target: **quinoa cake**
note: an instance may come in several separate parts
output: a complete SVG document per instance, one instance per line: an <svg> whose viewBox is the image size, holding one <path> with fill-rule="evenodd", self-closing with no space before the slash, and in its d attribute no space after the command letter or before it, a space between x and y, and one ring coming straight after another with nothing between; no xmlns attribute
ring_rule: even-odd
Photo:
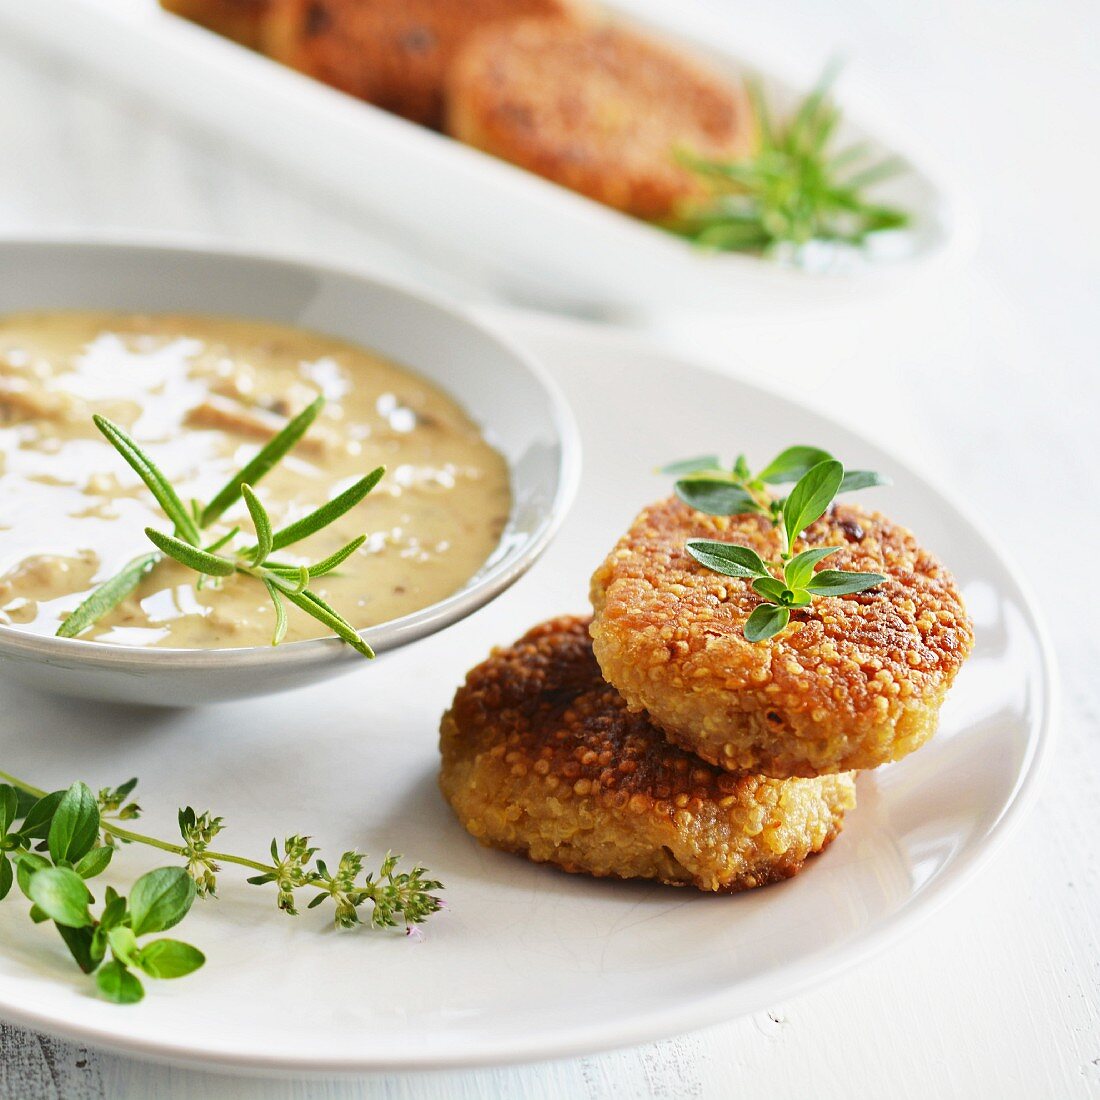
<svg viewBox="0 0 1100 1100"><path fill-rule="evenodd" d="M709 571L688 554L684 543L697 537L750 545L766 561L780 557L781 535L763 516L705 516L674 497L644 510L592 578L594 651L603 673L635 710L645 710L672 742L725 769L757 771L773 777L809 776L873 767L904 756L931 738L946 694L973 644L972 628L953 578L910 532L881 515L838 503L806 531L795 549L831 545L842 547L828 561L828 568L882 573L888 579L878 587L849 596L823 598L791 613L791 624L774 638L753 645L743 635L745 620L760 602L749 581Z"/></svg>
<svg viewBox="0 0 1100 1100"><path fill-rule="evenodd" d="M455 137L600 202L646 220L672 217L682 203L707 195L705 186L675 159L678 150L713 158L742 158L755 148L756 134L750 106L742 89L682 52L614 24L580 20L529 19L497 24L472 37L457 57L446 81L447 130Z"/></svg>
<svg viewBox="0 0 1100 1100"><path fill-rule="evenodd" d="M856 798L852 774L785 780L727 773L669 744L643 714L631 711L616 691L603 680L593 654L587 617L561 617L536 626L511 646L498 650L470 672L441 724L441 790L466 829L483 844L598 877L640 878L730 893L790 877L834 839Z"/></svg>
<svg viewBox="0 0 1100 1100"><path fill-rule="evenodd" d="M443 123L443 79L455 55L471 33L496 22L530 16L566 16L571 10L567 0L275 0L265 39L265 51L274 58L343 91L416 122L439 129Z"/></svg>

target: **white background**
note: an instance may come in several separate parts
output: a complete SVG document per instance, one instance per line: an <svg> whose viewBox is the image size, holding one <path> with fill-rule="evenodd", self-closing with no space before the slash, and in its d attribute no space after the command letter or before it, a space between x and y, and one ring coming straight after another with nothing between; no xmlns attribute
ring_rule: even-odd
<svg viewBox="0 0 1100 1100"><path fill-rule="evenodd" d="M971 502L1030 575L1044 605L1062 663L1065 703L1057 753L1037 810L977 880L901 944L828 986L745 1020L647 1047L563 1063L468 1073L271 1082L148 1066L0 1026L0 1097L472 1097L979 1096L1062 1097L1100 1095L1100 654L1096 569L1100 464L1100 162L1096 137L1100 118L1100 7L1084 0L924 0L920 3L710 0L716 37L766 39L811 78L823 59L838 48L851 59L845 79L859 96L873 94L950 164L980 211L984 235L971 265L889 300L797 316L662 319L654 334L722 367L776 378L868 432L916 455ZM111 228L198 233L399 271L484 300L476 290L454 285L372 241L348 218L292 179L88 82L81 71L0 39L0 230Z"/></svg>

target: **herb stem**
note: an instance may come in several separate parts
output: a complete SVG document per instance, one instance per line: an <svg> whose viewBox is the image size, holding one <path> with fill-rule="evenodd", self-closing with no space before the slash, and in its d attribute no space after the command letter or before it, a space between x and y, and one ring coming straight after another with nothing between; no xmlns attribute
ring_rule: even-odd
<svg viewBox="0 0 1100 1100"><path fill-rule="evenodd" d="M123 828L118 827L108 819L105 823L106 830L113 836L123 840L146 845L186 858L192 854L186 847L168 842ZM277 873L276 867L243 857L209 850L202 850L203 858L215 862L231 863L264 873Z"/></svg>
<svg viewBox="0 0 1100 1100"><path fill-rule="evenodd" d="M188 859L192 853L185 847L118 826L113 820L105 818L103 824L107 832L121 840L146 845ZM203 856L212 861L236 864L263 873L276 873L278 869L274 866L231 854L212 851L204 851ZM0 779L36 798L43 797L48 793L0 769Z"/></svg>
<svg viewBox="0 0 1100 1100"><path fill-rule="evenodd" d="M0 779L36 798L40 798L45 796L47 792L39 788L33 786L0 769Z"/></svg>

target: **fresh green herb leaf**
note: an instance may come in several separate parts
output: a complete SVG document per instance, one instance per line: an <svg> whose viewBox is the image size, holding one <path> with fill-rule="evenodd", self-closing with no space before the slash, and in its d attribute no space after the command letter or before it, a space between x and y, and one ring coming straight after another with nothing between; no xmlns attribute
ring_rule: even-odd
<svg viewBox="0 0 1100 1100"><path fill-rule="evenodd" d="M364 656L374 658L374 652L349 623L337 614L319 597L308 589L301 591L291 587L283 587L284 582L280 578L272 577L273 581L288 600L328 627L334 633Z"/></svg>
<svg viewBox="0 0 1100 1100"><path fill-rule="evenodd" d="M276 623L272 639L272 645L278 645L284 640L288 625L285 604L279 590L270 578L264 577L264 583L273 604L276 616Z"/></svg>
<svg viewBox="0 0 1100 1100"><path fill-rule="evenodd" d="M891 479L873 471L857 470L846 471L838 492L842 493L877 486L887 486L892 484Z"/></svg>
<svg viewBox="0 0 1100 1100"><path fill-rule="evenodd" d="M325 527L344 514L361 501L378 484L385 472L385 467L380 466L334 498L314 511L276 532L273 537L273 549L278 550L297 542Z"/></svg>
<svg viewBox="0 0 1100 1100"><path fill-rule="evenodd" d="M206 957L197 948L177 940L169 939L160 939L145 945L141 950L137 960L139 967L151 977L159 979L169 979L181 977L193 972L203 965Z"/></svg>
<svg viewBox="0 0 1100 1100"><path fill-rule="evenodd" d="M755 579L752 585L753 591L777 605L790 606L789 602L791 597L790 591L784 583L769 575Z"/></svg>
<svg viewBox="0 0 1100 1100"><path fill-rule="evenodd" d="M708 568L732 577L771 577L767 566L755 551L748 547L713 540L693 539L686 542L686 549L691 556Z"/></svg>
<svg viewBox="0 0 1100 1100"><path fill-rule="evenodd" d="M758 643L774 636L782 631L789 623L790 613L789 608L766 603L756 608L747 619L744 630L745 638L752 643Z"/></svg>
<svg viewBox="0 0 1100 1100"><path fill-rule="evenodd" d="M236 567L232 561L207 552L172 536L147 527L145 531L147 536L163 553L198 572L212 576L230 576L236 571Z"/></svg>
<svg viewBox="0 0 1100 1100"><path fill-rule="evenodd" d="M89 910L91 895L82 878L74 871L65 867L54 866L35 871L29 878L28 891L30 898L38 908L59 925L76 928L92 925L93 920Z"/></svg>
<svg viewBox="0 0 1100 1100"><path fill-rule="evenodd" d="M97 800L88 786L79 782L73 784L64 794L53 815L48 834L48 846L51 857L55 863L74 863L91 850L98 838L100 818Z"/></svg>
<svg viewBox="0 0 1100 1100"><path fill-rule="evenodd" d="M74 869L81 878L86 879L98 876L104 872L110 863L115 850L110 846L105 844L94 847L89 851L74 864Z"/></svg>
<svg viewBox="0 0 1100 1100"><path fill-rule="evenodd" d="M776 484L794 482L803 477L814 466L821 462L830 460L833 456L820 448L799 445L787 448L781 452L756 475L757 479L768 484Z"/></svg>
<svg viewBox="0 0 1100 1100"><path fill-rule="evenodd" d="M116 894L109 886L105 896L105 905L100 917L99 926L105 932L122 924L126 918L127 914L126 898Z"/></svg>
<svg viewBox="0 0 1100 1100"><path fill-rule="evenodd" d="M47 835L55 812L66 792L59 790L42 796L35 802L26 814L18 831L20 835L29 839L45 839Z"/></svg>
<svg viewBox="0 0 1100 1100"><path fill-rule="evenodd" d="M242 484L254 486L298 443L319 414L325 403L323 396L318 396L312 403L290 421L240 470L223 486L202 512L201 527L208 527L240 498Z"/></svg>
<svg viewBox="0 0 1100 1100"><path fill-rule="evenodd" d="M55 923L58 932L80 969L86 974L94 971L103 957L102 953L97 954L95 929L91 926L72 927Z"/></svg>
<svg viewBox="0 0 1100 1100"><path fill-rule="evenodd" d="M195 883L182 867L165 867L147 873L138 878L132 889L129 903L132 930L136 936L168 930L184 918L190 909L196 894Z"/></svg>
<svg viewBox="0 0 1100 1100"><path fill-rule="evenodd" d="M213 554L227 545L240 533L240 526L234 526L227 532L213 542L202 548L208 553Z"/></svg>
<svg viewBox="0 0 1100 1100"><path fill-rule="evenodd" d="M194 545L199 542L199 531L194 519L185 507L174 489L155 464L123 429L106 418L97 414L92 417L95 425L144 482L184 540Z"/></svg>
<svg viewBox="0 0 1100 1100"><path fill-rule="evenodd" d="M12 858L15 864L16 880L24 896L31 900L30 887L30 881L34 874L51 867L49 860L35 853L23 850L19 850L13 853Z"/></svg>
<svg viewBox="0 0 1100 1100"><path fill-rule="evenodd" d="M869 572L865 573L834 570L824 570L815 574L805 587L814 595L825 596L836 596L852 594L873 588L883 583L887 578L881 574Z"/></svg>
<svg viewBox="0 0 1100 1100"><path fill-rule="evenodd" d="M241 491L255 528L257 539L256 545L251 554L251 565L260 566L269 556L273 548L273 534L269 516L262 503L248 484L241 484Z"/></svg>
<svg viewBox="0 0 1100 1100"><path fill-rule="evenodd" d="M719 456L714 455L707 455L681 460L667 464L659 468L658 473L679 477L690 474L709 471L716 471L721 469Z"/></svg>
<svg viewBox="0 0 1100 1100"><path fill-rule="evenodd" d="M697 477L676 481L675 494L690 507L710 515L729 515L758 512L762 510L752 495L743 488L726 480Z"/></svg>
<svg viewBox="0 0 1100 1100"><path fill-rule="evenodd" d="M309 567L308 573L311 578L315 578L323 576L338 568L348 557L362 546L366 540L366 535L361 535L351 541L333 554L314 565Z"/></svg>
<svg viewBox="0 0 1100 1100"><path fill-rule="evenodd" d="M19 803L18 793L15 788L8 784L0 784L0 839L6 834L17 818Z"/></svg>
<svg viewBox="0 0 1100 1100"><path fill-rule="evenodd" d="M796 555L787 562L784 567L784 578L788 588L803 588L813 575L815 566L822 560L838 551L840 546L810 548Z"/></svg>
<svg viewBox="0 0 1100 1100"><path fill-rule="evenodd" d="M161 559L159 553L146 553L134 558L118 573L99 586L62 622L57 631L57 636L72 638L76 637L124 600Z"/></svg>
<svg viewBox="0 0 1100 1100"><path fill-rule="evenodd" d="M96 983L101 993L107 1000L117 1004L133 1004L141 1001L144 996L144 989L140 980L116 960L111 960L100 967L96 975Z"/></svg>
<svg viewBox="0 0 1100 1100"><path fill-rule="evenodd" d="M823 515L837 494L844 475L843 464L830 458L817 464L798 480L783 506L783 525L786 537L788 555L792 551L798 535Z"/></svg>
<svg viewBox="0 0 1100 1100"><path fill-rule="evenodd" d="M133 966L139 951L136 937L131 928L119 924L111 928L107 934L107 939L114 957L127 966Z"/></svg>

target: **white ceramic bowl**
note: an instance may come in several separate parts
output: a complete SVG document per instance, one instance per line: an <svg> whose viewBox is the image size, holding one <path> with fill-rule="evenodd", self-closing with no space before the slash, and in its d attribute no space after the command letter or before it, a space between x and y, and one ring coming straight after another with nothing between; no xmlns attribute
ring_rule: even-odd
<svg viewBox="0 0 1100 1100"><path fill-rule="evenodd" d="M175 311L242 316L298 325L359 343L413 369L455 396L509 461L513 496L512 512L497 551L458 593L427 608L360 632L380 655L440 630L476 610L511 585L542 553L568 511L580 474L579 438L570 411L555 386L529 357L461 313L409 291L356 274L296 261L233 252L127 243L39 241L0 241L0 314L18 310L83 308L157 312ZM283 690L359 667L364 659L335 638L260 647L218 650L150 649L40 636L0 624L0 673L49 691L111 701L184 706Z"/></svg>

